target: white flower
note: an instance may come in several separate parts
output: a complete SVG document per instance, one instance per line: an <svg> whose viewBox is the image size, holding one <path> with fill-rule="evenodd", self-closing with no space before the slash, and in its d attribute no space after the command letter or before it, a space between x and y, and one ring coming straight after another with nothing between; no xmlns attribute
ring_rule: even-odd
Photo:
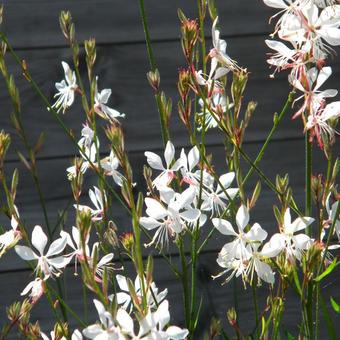
<svg viewBox="0 0 340 340"><path fill-rule="evenodd" d="M67 245L73 249L73 250L70 254L66 255L70 257L75 257L75 273L73 274L77 275L77 265L78 261L83 261L87 255L88 257L90 252L88 244L89 240L89 234L85 237L84 243L85 249L83 249L83 243L82 245L81 235L77 227L72 226L72 239L70 235L70 234L64 231L61 231L60 234L61 237L65 237L67 240Z"/></svg>
<svg viewBox="0 0 340 340"><path fill-rule="evenodd" d="M128 287L127 278L121 275L115 275L121 292L118 292L115 296L118 305L122 305L122 308L130 312L131 312L133 307L129 289ZM165 298L168 292L167 288L160 292L158 292L158 288L154 282L152 282L146 294L147 296L146 300L148 305L151 309L155 309ZM141 295L142 293L140 285L140 277L137 275L134 282L134 289L137 296L141 299ZM112 300L115 295L111 295L109 298Z"/></svg>
<svg viewBox="0 0 340 340"><path fill-rule="evenodd" d="M94 132L86 123L81 132L82 138L78 141L78 145L80 148L80 152L81 156L84 160L81 166L80 171L83 175L90 166L92 162L93 165L96 160L97 148L99 148L99 142L97 137L97 147L93 140L94 138ZM68 178L71 179L76 175L76 166L72 166L66 169L68 173Z"/></svg>
<svg viewBox="0 0 340 340"><path fill-rule="evenodd" d="M160 172L162 173L158 175L153 182L156 187L160 187L168 185L172 180L175 176L174 172L178 170L181 166L181 159L174 162L175 153L175 149L172 143L168 140L164 153L164 158L166 163L166 167L164 167L163 163L160 157L156 154L152 152L147 151L143 154L147 157L147 161L151 168L162 171Z"/></svg>
<svg viewBox="0 0 340 340"><path fill-rule="evenodd" d="M145 198L145 203L147 207L146 212L149 217L142 217L140 220L140 224L146 229L150 230L158 228L152 240L148 245L149 246L155 243L161 245L168 244L169 236L174 236L182 232L186 223L190 224L196 222L200 216L200 211L191 207L196 195L196 191L195 188L190 187L180 194L176 193L170 188L165 187L160 189L161 200L168 205L166 209L160 202L152 198Z"/></svg>
<svg viewBox="0 0 340 340"><path fill-rule="evenodd" d="M106 175L112 176L114 181L117 185L121 187L123 185L123 181L124 177L117 169L119 166L119 162L118 158L114 155L113 151L111 151L109 157L107 157L102 160L101 161L101 165L104 170Z"/></svg>
<svg viewBox="0 0 340 340"><path fill-rule="evenodd" d="M182 168L181 166L182 181L190 185L197 185L198 183L199 177L199 173L193 171L196 166L198 165L200 158L199 149L195 146L189 151L188 156L186 155L184 149L182 149L180 156Z"/></svg>
<svg viewBox="0 0 340 340"><path fill-rule="evenodd" d="M65 114L66 109L71 106L74 100L74 92L78 87L76 83L76 77L75 72L71 70L69 66L66 62L62 61L62 65L64 70L65 78L60 82L55 83L55 86L58 91L54 97L58 97L57 101L51 106L57 109L57 112L63 111Z"/></svg>
<svg viewBox="0 0 340 340"><path fill-rule="evenodd" d="M30 291L29 297L32 304L35 304L44 293L45 289L44 281L42 279L38 278L36 278L36 279L30 282L29 283L24 289L21 293L21 296L27 295Z"/></svg>
<svg viewBox="0 0 340 340"><path fill-rule="evenodd" d="M281 251L285 251L288 261L294 261L295 258L299 260L301 259L302 252L308 249L312 243L312 239L308 236L304 234L295 235L295 233L308 227L314 220L313 218L309 217L298 217L292 223L291 218L290 210L288 207L284 215L284 221L281 233L277 233L272 236L268 244L264 248L265 252L270 250L273 255L274 256L278 255Z"/></svg>
<svg viewBox="0 0 340 340"><path fill-rule="evenodd" d="M16 245L18 241L22 238L20 230L18 228L18 221L16 216L12 215L11 221L11 225L12 229L0 235L0 257L9 249Z"/></svg>
<svg viewBox="0 0 340 340"><path fill-rule="evenodd" d="M212 34L213 50L212 48L209 54L212 59L216 58L215 59L226 68L230 70L234 70L239 69L236 62L229 57L226 52L227 44L225 40L220 39L220 31L216 29L217 21L218 21L218 17L216 17L212 26Z"/></svg>
<svg viewBox="0 0 340 340"><path fill-rule="evenodd" d="M102 282L102 278L105 268L108 272L112 272L113 268L113 266L111 262L114 256L114 254L113 253L109 253L105 255L95 264L93 261L94 255L96 251L98 255L99 243L97 242L93 244L91 253L88 257L88 261L90 266L95 274L95 277L94 277L97 282Z"/></svg>
<svg viewBox="0 0 340 340"><path fill-rule="evenodd" d="M206 210L211 211L211 216L215 214L220 214L226 207L229 199L234 199L238 192L238 188L229 188L235 177L235 172L230 172L220 176L219 181L216 186L216 190L212 185L203 189L202 196L203 202L201 208L202 210Z"/></svg>
<svg viewBox="0 0 340 340"><path fill-rule="evenodd" d="M102 340L125 340L125 338L121 331L119 327L115 325L113 318L110 312L106 311L104 305L98 300L94 299L93 301L97 310L100 322L100 324L98 323L91 325L87 327L83 330L83 335L89 339Z"/></svg>
<svg viewBox="0 0 340 340"><path fill-rule="evenodd" d="M227 262L237 259L241 260L242 262L249 257L249 248L247 248L247 244L253 242L260 242L264 240L267 236L267 232L257 223L252 226L248 232L243 231L249 222L249 213L247 208L243 205L237 210L236 219L236 223L238 228L238 232L235 231L230 222L219 218L213 218L212 220L213 224L218 231L224 235L234 236L236 238L232 241L224 245L219 254L220 261Z"/></svg>
<svg viewBox="0 0 340 340"><path fill-rule="evenodd" d="M340 117L340 100L329 104L324 107L322 106L317 107L317 109L308 116L306 124L306 129L311 131L311 137L316 137L320 147L323 148L323 138L321 137L327 136L331 142L336 132L334 128L330 125L330 121L336 119Z"/></svg>
<svg viewBox="0 0 340 340"><path fill-rule="evenodd" d="M295 118L306 110L313 111L313 108L318 107L325 101L325 98L333 97L337 95L338 91L334 89L330 89L322 91L318 90L330 76L332 73L331 67L323 67L320 71L314 67L309 69L305 75L299 79L295 78L294 76L290 76L289 79L290 83L296 88L304 93L304 95L296 99L297 100L304 96L304 103L300 109L294 114L293 118Z"/></svg>
<svg viewBox="0 0 340 340"><path fill-rule="evenodd" d="M65 248L68 240L64 237L62 237L52 242L47 252L45 254L44 251L48 241L47 237L40 226L36 225L34 228L32 234L32 244L38 252L38 254L34 252L30 247L17 245L15 248L16 253L23 259L27 261L37 260L38 261L36 269L37 272L42 272L44 275L44 280L47 280L51 276L59 276L62 269L70 262L70 258L62 256L56 256L62 253Z"/></svg>
<svg viewBox="0 0 340 340"><path fill-rule="evenodd" d="M80 211L87 211L87 210L91 212L92 220L94 221L98 221L102 219L103 217L104 210L104 206L106 201L106 196L104 191L103 193L95 186L94 185L94 190L90 189L89 192L89 196L92 202L95 207L95 209L90 208L89 206L83 205L74 205L75 208Z"/></svg>
<svg viewBox="0 0 340 340"><path fill-rule="evenodd" d="M331 226L334 222L335 224L334 230L337 236L339 241L340 241L340 220L339 216L336 216L336 212L339 202L340 201L335 201L331 206L330 204L330 200L331 194L329 194L327 198L326 204L326 208L328 215L328 224Z"/></svg>
<svg viewBox="0 0 340 340"><path fill-rule="evenodd" d="M311 46L311 50L315 59L325 59L326 55L333 50L327 45L336 46L340 44L340 31L339 27L340 23L340 6L338 5L328 7L322 10L320 14L317 6L310 1L305 3L306 4L300 6L299 10L288 14L282 22L279 32L280 38L294 42L300 45L308 42Z"/></svg>
<svg viewBox="0 0 340 340"><path fill-rule="evenodd" d="M186 338L189 333L187 329L182 329L176 326L169 326L165 331L164 329L169 322L170 321L169 304L167 300L164 300L158 307L156 311L152 313L150 311L148 314L140 323L140 328L146 336L139 339L148 340L182 340Z"/></svg>
<svg viewBox="0 0 340 340"><path fill-rule="evenodd" d="M198 102L202 110L202 111L197 113L198 117L198 125L197 130L200 131L202 130L204 124L205 130L218 127L218 119L220 118L217 112L221 113L225 113L227 109L233 108L233 103L228 104L225 94L221 91L222 92L214 92L210 98L207 98L207 105L209 105L209 108L205 107L204 101L200 98ZM203 123L203 119L206 121Z"/></svg>
<svg viewBox="0 0 340 340"><path fill-rule="evenodd" d="M96 78L95 99L94 111L104 118L109 120L112 121L117 121L117 118L124 118L126 114L122 114L116 110L111 108L106 105L112 92L111 89L104 89L100 92L98 92L98 87L97 85L98 77Z"/></svg>

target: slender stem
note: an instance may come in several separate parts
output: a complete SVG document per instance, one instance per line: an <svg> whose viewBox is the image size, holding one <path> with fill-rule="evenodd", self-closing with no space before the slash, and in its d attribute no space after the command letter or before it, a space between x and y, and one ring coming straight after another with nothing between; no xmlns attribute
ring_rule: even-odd
<svg viewBox="0 0 340 340"><path fill-rule="evenodd" d="M36 93L41 99L48 109L48 111L52 113L55 118L62 129L72 142L77 149L81 152L83 151L74 138L72 133L67 127L54 108L52 108L46 96L42 92L37 84L31 76L27 69L22 70L29 81L31 86ZM123 207L129 214L131 214L130 210L117 193L112 187L99 172L96 167L86 154L82 153L82 155L85 159L96 172L98 176L105 184L108 189L113 195L115 198ZM19 66L22 67L20 59L13 49L11 45L9 44L8 40L3 32L0 32L0 37L7 46L10 52Z"/></svg>
<svg viewBox="0 0 340 340"><path fill-rule="evenodd" d="M257 288L255 283L253 281L252 286L252 294L254 306L255 315L256 327L257 335L257 339L260 339L261 333L261 331L259 325L260 321L259 316L259 311L257 297Z"/></svg>
<svg viewBox="0 0 340 340"><path fill-rule="evenodd" d="M145 10L144 0L139 0L140 13L142 21L145 39L148 56L150 67L153 72L157 69L157 67L152 47L151 42L147 18ZM164 146L170 138L169 131L166 125L166 120L165 113L162 108L161 96L158 90L155 96L156 102L159 114L162 136Z"/></svg>
<svg viewBox="0 0 340 340"><path fill-rule="evenodd" d="M184 301L185 317L186 326L189 330L190 324L190 319L189 290L188 283L189 281L188 276L186 259L184 250L183 241L181 236L179 236L178 240L178 244L180 259L181 260L182 272L181 279L182 277L183 297Z"/></svg>
<svg viewBox="0 0 340 340"><path fill-rule="evenodd" d="M305 165L305 186L306 184L305 193L305 212L306 216L310 216L312 212L312 199L311 188L312 166L312 144L309 139L309 132L307 131L305 135L305 158L306 156ZM306 232L308 236L311 236L311 230L309 226L306 228Z"/></svg>
<svg viewBox="0 0 340 340"><path fill-rule="evenodd" d="M275 121L272 128L267 137L257 156L254 161L254 165L258 165L258 164L262 159L267 148L271 140L279 125L286 113L289 109L294 99L295 93L293 90L292 92L290 92L287 99L281 112ZM205 246L216 230L215 228L212 228L205 240L202 243L198 250L198 254L200 253ZM251 167L244 178L242 182L243 186L244 185L254 172L254 168L252 167ZM229 210L230 206L230 204L229 203L222 215L222 216Z"/></svg>

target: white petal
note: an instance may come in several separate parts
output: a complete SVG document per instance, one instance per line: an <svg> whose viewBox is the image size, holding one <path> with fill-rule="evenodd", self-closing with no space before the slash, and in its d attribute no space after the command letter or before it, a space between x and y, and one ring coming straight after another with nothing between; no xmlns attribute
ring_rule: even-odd
<svg viewBox="0 0 340 340"><path fill-rule="evenodd" d="M234 172L230 172L223 175L219 178L219 180L223 186L224 188L228 188L231 184L233 181L235 177L235 173Z"/></svg>
<svg viewBox="0 0 340 340"><path fill-rule="evenodd" d="M240 231L243 231L244 229L247 225L249 221L249 213L247 208L243 205L241 205L237 212L236 217L236 222L238 227Z"/></svg>
<svg viewBox="0 0 340 340"><path fill-rule="evenodd" d="M319 72L316 83L314 89L315 90L319 89L330 76L332 74L332 70L331 67L327 66L328 67L323 67Z"/></svg>
<svg viewBox="0 0 340 340"><path fill-rule="evenodd" d="M48 257L56 255L60 253L65 249L67 242L67 237L61 237L53 242L50 246L48 252L46 253L46 257Z"/></svg>
<svg viewBox="0 0 340 340"><path fill-rule="evenodd" d="M47 237L43 231L41 227L41 226L38 225L34 227L32 234L32 244L39 252L42 255L48 240Z"/></svg>
<svg viewBox="0 0 340 340"><path fill-rule="evenodd" d="M289 232L290 231L286 231L290 228L291 223L291 219L290 208L287 208L284 215L284 230L285 232Z"/></svg>
<svg viewBox="0 0 340 340"><path fill-rule="evenodd" d="M147 207L146 212L149 216L154 218L156 219L160 219L166 216L167 214L167 210L156 200L152 198L147 198L149 197L145 198L145 203Z"/></svg>
<svg viewBox="0 0 340 340"><path fill-rule="evenodd" d="M98 314L99 317L102 324L105 325L106 323L106 317L104 315L106 311L104 305L98 300L94 299L93 302L97 310ZM84 335L87 335L84 333L83 331Z"/></svg>
<svg viewBox="0 0 340 340"><path fill-rule="evenodd" d="M72 332L71 340L82 340L83 338L82 334L81 333L77 328L76 330L74 330L73 334Z"/></svg>
<svg viewBox="0 0 340 340"><path fill-rule="evenodd" d="M266 5L270 7L281 9L283 9L287 8L287 4L282 0L263 0Z"/></svg>
<svg viewBox="0 0 340 340"><path fill-rule="evenodd" d="M308 236L304 234L300 234L293 237L293 242L295 243L295 247L298 249L308 249L312 242L311 238Z"/></svg>
<svg viewBox="0 0 340 340"><path fill-rule="evenodd" d="M144 154L147 158L147 161L151 168L158 170L164 170L164 166L163 166L161 158L156 154L155 153L146 151Z"/></svg>
<svg viewBox="0 0 340 340"><path fill-rule="evenodd" d="M164 300L159 306L157 310L154 314L156 321L159 325L159 329L162 330L169 321L170 319L169 308L169 304L167 300Z"/></svg>
<svg viewBox="0 0 340 340"><path fill-rule="evenodd" d="M258 223L255 223L251 228L246 234L247 239L251 240L252 241L261 241L265 240L268 234Z"/></svg>
<svg viewBox="0 0 340 340"><path fill-rule="evenodd" d="M189 152L188 156L189 170L190 171L198 164L200 155L199 152L198 148L195 145Z"/></svg>
<svg viewBox="0 0 340 340"><path fill-rule="evenodd" d="M268 264L263 262L259 260L255 260L255 269L259 277L264 281L271 284L274 284L275 280L274 273L271 268Z"/></svg>
<svg viewBox="0 0 340 340"><path fill-rule="evenodd" d="M99 98L100 96L100 102L104 104L106 104L108 100L111 95L112 92L111 89L103 89L100 93Z"/></svg>
<svg viewBox="0 0 340 340"><path fill-rule="evenodd" d="M18 255L24 260L27 261L35 260L39 257L29 248L30 247L17 245L16 247L15 245L15 250Z"/></svg>
<svg viewBox="0 0 340 340"><path fill-rule="evenodd" d="M139 222L142 226L148 230L151 230L156 228L160 226L161 224L161 222L160 222L155 219L151 217L141 217L139 221Z"/></svg>
<svg viewBox="0 0 340 340"><path fill-rule="evenodd" d="M188 222L194 222L199 218L200 214L201 214L199 209L189 209L185 211L180 213L181 218L182 218Z"/></svg>
<svg viewBox="0 0 340 340"><path fill-rule="evenodd" d="M133 335L134 333L134 324L132 319L130 316L124 309L121 308L117 311L116 318L117 321L121 327L123 332L127 332L128 334Z"/></svg>
<svg viewBox="0 0 340 340"><path fill-rule="evenodd" d="M61 269L66 267L70 262L72 258L73 257L58 256L60 257L50 258L48 259L48 263L52 266L58 269Z"/></svg>
<svg viewBox="0 0 340 340"><path fill-rule="evenodd" d="M100 261L98 262L97 267L101 267L106 264L110 262L113 259L114 255L113 253L110 253L102 257Z"/></svg>
<svg viewBox="0 0 340 340"><path fill-rule="evenodd" d="M306 228L308 226L313 222L314 222L314 218L308 217L299 217L291 224L290 228L284 230L289 233L294 233L301 230Z"/></svg>
<svg viewBox="0 0 340 340"><path fill-rule="evenodd" d="M164 156L167 166L167 168L169 168L172 161L173 161L175 154L175 149L173 145L169 140L166 145L165 151L164 152Z"/></svg>
<svg viewBox="0 0 340 340"><path fill-rule="evenodd" d="M224 235L228 235L237 236L237 234L234 230L230 222L219 218L213 218L212 221L214 226L218 231Z"/></svg>
<svg viewBox="0 0 340 340"><path fill-rule="evenodd" d="M169 339L179 340L186 339L187 335L188 337L189 331L186 329L182 329L176 326L171 326L167 328L166 333L169 337Z"/></svg>

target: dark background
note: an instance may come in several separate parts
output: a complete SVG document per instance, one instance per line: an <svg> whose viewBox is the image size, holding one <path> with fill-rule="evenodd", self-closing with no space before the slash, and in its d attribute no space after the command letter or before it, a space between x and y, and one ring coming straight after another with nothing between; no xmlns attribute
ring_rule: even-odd
<svg viewBox="0 0 340 340"><path fill-rule="evenodd" d="M6 0L3 29L12 45L21 58L26 60L30 72L48 98L52 99L55 92L54 83L61 80L63 76L61 60L72 64L70 51L59 28L58 17L61 10L67 9L72 13L79 42L90 37L95 37L97 42L97 59L95 71L99 76L99 89L112 88L109 105L126 114L123 124L126 137L126 145L135 173L135 181L143 188L142 167L145 163L144 150L162 153L162 144L158 116L151 89L148 85L145 75L149 68L137 0L100 0L96 1L80 0ZM268 18L274 13L260 1L250 0L217 0L222 37L228 41L228 54L251 72L245 100L256 100L258 105L248 130L244 148L252 158L256 156L272 125L273 113L281 110L289 92L287 74L280 74L274 80L269 78L270 71L266 62L267 48L264 41L274 27L268 25ZM24 125L33 144L43 130L46 135L45 144L38 156L38 168L51 226L58 221L58 212L69 207L64 229L72 227L74 214L69 183L66 179L66 169L77 152L52 116L24 78L12 58L8 56L7 61L19 87L21 95ZM180 47L177 8L181 7L189 17L196 18L196 1L180 0L165 1L147 0L146 6L157 64L161 74L161 87L173 99L174 107L171 125L171 136L177 150L189 144L185 131L176 112L177 96L176 92L177 70L185 64ZM302 205L304 194L304 139L301 121L292 121L290 111L276 133L260 165L265 174L274 180L276 174L289 173L296 201ZM198 334L202 335L209 326L211 317L215 315L225 322L227 309L233 306L232 283L221 287L221 281L212 281L211 276L219 271L216 261L217 253L226 241L216 234L209 243L199 260L199 295L204 296ZM9 176L16 167L20 170L20 181L17 202L20 214L31 231L36 223L44 226L43 214L31 176L19 160L16 151L20 151L25 155L25 149L13 133L13 140L7 159L7 172ZM5 321L5 307L19 298L19 293L33 277L25 264L12 250L0 260L0 325ZM160 288L168 287L172 322L182 324L184 319L181 300L181 287L155 251L155 281ZM265 229L273 232L276 227L271 207L277 202L270 189L263 185L261 197L251 217L253 222L259 222ZM252 308L251 291L243 289L242 283L238 280L240 319L241 329L252 330L256 323L250 311ZM222 136L217 130L208 134L207 143L208 149L213 155L213 163L222 175L226 170L223 154ZM76 311L82 314L82 290L71 268L64 274L67 282L67 300ZM292 291L288 296L283 327L296 334L300 318L299 305ZM78 139L85 118L78 97L74 106L62 117ZM14 132L9 117L11 108L4 82L0 80L0 127L7 132ZM45 333L51 329L54 321L43 298L34 309L32 320L38 319ZM113 212L119 234L130 229L130 221L118 204L114 203ZM325 170L325 156L315 146L313 172ZM324 288L325 296L332 295L339 302L339 290L335 281L338 271ZM339 82L339 58L333 60L333 75L327 83L327 88L336 88ZM94 176L86 176L84 193L97 182ZM252 190L258 178L254 174L247 187ZM10 222L2 216L0 222L3 227L8 229ZM81 63L82 79L87 79L85 63ZM174 265L180 265L175 251L171 249ZM109 150L103 139L101 149L104 154ZM76 327L76 322L71 319L70 324ZM89 299L90 311L93 303ZM208 39L207 47L212 46Z"/></svg>

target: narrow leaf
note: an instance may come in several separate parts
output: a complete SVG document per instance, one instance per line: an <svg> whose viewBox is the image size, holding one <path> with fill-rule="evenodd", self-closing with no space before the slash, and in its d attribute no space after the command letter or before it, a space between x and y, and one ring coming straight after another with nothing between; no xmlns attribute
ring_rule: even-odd
<svg viewBox="0 0 340 340"><path fill-rule="evenodd" d="M336 313L340 314L340 305L336 303L336 302L332 297L330 298L331 304L333 308Z"/></svg>
<svg viewBox="0 0 340 340"><path fill-rule="evenodd" d="M327 267L325 271L315 278L314 281L319 282L324 278L330 274L336 268L340 262L337 262L337 259L333 259L335 260Z"/></svg>

